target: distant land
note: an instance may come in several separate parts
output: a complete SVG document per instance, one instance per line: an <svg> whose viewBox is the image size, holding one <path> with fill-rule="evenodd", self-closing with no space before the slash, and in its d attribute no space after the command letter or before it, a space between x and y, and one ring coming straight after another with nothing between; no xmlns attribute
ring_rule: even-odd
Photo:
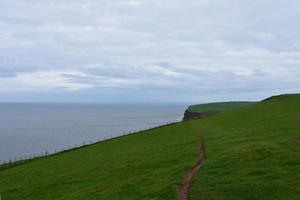
<svg viewBox="0 0 300 200"><path fill-rule="evenodd" d="M212 200L217 199L281 199L298 200L300 195L300 94L290 94L274 96L260 102L227 102L190 106L187 110L191 112L203 112L214 113L208 117L186 120L165 126L111 139L79 148L36 159L3 165L0 170L0 193L3 200L16 199L49 200L90 199L123 200L146 199L160 199L164 200L175 199L189 199L193 200L204 199Z"/></svg>
<svg viewBox="0 0 300 200"><path fill-rule="evenodd" d="M238 108L251 105L255 103L256 102L238 101L233 101L231 102L224 102L210 103L193 105L189 106L184 115L184 120L188 120L198 118L208 117L207 116L221 112L228 111Z"/></svg>

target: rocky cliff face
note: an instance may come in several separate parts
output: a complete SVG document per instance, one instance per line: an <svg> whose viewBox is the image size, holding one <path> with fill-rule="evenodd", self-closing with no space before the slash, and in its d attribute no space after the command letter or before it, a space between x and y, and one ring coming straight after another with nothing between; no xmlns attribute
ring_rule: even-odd
<svg viewBox="0 0 300 200"><path fill-rule="evenodd" d="M193 112L188 109L187 109L184 114L184 116L183 120L185 121L195 119L203 118L215 113L216 112Z"/></svg>

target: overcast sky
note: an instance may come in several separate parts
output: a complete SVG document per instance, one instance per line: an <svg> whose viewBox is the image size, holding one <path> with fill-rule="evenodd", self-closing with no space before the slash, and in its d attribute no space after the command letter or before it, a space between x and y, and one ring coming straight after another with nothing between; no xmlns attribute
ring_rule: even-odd
<svg viewBox="0 0 300 200"><path fill-rule="evenodd" d="M125 102L201 102L231 100L256 100L275 94L300 92L300 0L294 0L187 0L42 0L0 0L0 102Z"/></svg>

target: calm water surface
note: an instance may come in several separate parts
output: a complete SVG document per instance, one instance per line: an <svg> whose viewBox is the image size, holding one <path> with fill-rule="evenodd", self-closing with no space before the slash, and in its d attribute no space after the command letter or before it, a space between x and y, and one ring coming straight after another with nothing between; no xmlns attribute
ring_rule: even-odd
<svg viewBox="0 0 300 200"><path fill-rule="evenodd" d="M186 105L113 105L91 104L0 104L0 162L17 159L26 155L41 153L46 151L51 152L79 144L93 142L125 133L131 132L155 126L169 122L182 119Z"/></svg>

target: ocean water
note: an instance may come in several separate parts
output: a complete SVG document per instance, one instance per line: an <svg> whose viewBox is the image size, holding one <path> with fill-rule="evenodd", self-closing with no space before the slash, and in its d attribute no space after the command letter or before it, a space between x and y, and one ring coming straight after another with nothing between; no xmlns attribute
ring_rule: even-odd
<svg viewBox="0 0 300 200"><path fill-rule="evenodd" d="M39 154L46 151L50 153L85 143L89 143L131 132L152 127L182 119L186 105L115 105L93 104L6 104L2 103L0 106L0 163L11 160L23 158L35 154Z"/></svg>

